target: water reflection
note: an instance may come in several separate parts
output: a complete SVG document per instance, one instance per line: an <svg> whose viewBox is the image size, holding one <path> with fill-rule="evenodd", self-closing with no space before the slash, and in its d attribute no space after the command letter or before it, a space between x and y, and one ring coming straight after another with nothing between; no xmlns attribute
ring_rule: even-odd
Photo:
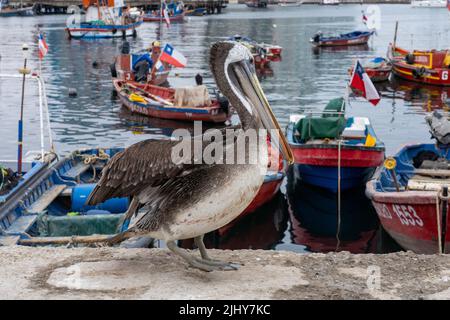
<svg viewBox="0 0 450 320"><path fill-rule="evenodd" d="M370 202L366 197L363 188L344 191L341 195L341 202L339 242L336 237L338 230L338 202L337 195L321 188L309 185L301 181L294 176L294 170L290 170L288 175L287 196L289 206L290 228L293 243L304 245L307 251L318 252L324 252L338 250L344 250L356 253L374 252L376 243L375 238L379 224L376 213Z"/></svg>
<svg viewBox="0 0 450 320"><path fill-rule="evenodd" d="M436 109L443 109L448 111L448 98L450 95L450 87L431 86L412 82L401 79L392 75L389 81L381 83L376 85L382 96L393 100L391 101L399 100L407 102L411 106L416 109L419 108L426 112L430 112Z"/></svg>

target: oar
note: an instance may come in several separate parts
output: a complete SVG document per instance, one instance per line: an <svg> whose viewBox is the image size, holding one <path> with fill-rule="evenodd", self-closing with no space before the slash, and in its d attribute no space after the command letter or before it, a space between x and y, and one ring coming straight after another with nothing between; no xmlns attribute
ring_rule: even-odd
<svg viewBox="0 0 450 320"><path fill-rule="evenodd" d="M128 83L126 83L127 85L136 90L140 92L144 93L149 96L153 99L157 101L167 105L174 106L174 104L168 101L153 94L152 94L145 90L135 86L135 85Z"/></svg>

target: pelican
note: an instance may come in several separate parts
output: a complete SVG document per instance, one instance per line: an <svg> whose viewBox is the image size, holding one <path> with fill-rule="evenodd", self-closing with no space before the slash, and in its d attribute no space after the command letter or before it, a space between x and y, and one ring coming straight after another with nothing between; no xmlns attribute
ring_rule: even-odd
<svg viewBox="0 0 450 320"><path fill-rule="evenodd" d="M263 182L268 163L267 156L261 157L257 155L267 155L267 143L250 144L249 139L244 139L246 146L246 161L240 164L200 163L175 163L171 157L171 150L179 142L172 140L147 140L136 143L113 157L103 169L101 179L87 200L88 205L94 205L115 197L132 197L125 219L131 218L129 229L111 238L111 244L136 235L147 235L156 239L164 240L171 251L182 258L191 266L205 271L222 270L234 270L238 268L236 264L210 259L203 241L204 234L215 230L227 224L237 217L250 203L256 195ZM293 155L257 79L251 54L247 48L236 42L226 41L213 44L210 51L210 67L218 87L237 111L242 127L237 130L231 144L227 143L225 149L236 148L236 144L248 129L258 130L265 129L278 135L273 141L279 141L275 147L280 150L284 158L292 163ZM200 253L200 258L177 246L177 240L193 238ZM247 160L253 156L263 160L253 163Z"/></svg>

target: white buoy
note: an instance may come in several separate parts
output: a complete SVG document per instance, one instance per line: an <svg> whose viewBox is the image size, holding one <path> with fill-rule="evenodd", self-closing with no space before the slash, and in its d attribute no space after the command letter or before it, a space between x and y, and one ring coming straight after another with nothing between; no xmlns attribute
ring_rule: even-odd
<svg viewBox="0 0 450 320"><path fill-rule="evenodd" d="M277 28L277 25L275 24L273 24L273 28Z"/></svg>

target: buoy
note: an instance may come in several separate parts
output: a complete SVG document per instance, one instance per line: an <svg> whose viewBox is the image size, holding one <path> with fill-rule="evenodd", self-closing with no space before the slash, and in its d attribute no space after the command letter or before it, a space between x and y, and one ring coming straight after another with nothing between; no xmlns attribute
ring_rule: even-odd
<svg viewBox="0 0 450 320"><path fill-rule="evenodd" d="M273 24L273 28L276 28L278 26L275 24Z"/></svg>
<svg viewBox="0 0 450 320"><path fill-rule="evenodd" d="M98 62L96 61L95 60L92 64L93 67L96 68L98 67Z"/></svg>
<svg viewBox="0 0 450 320"><path fill-rule="evenodd" d="M69 97L76 97L77 95L77 90L74 88L69 88L69 93L68 91Z"/></svg>

